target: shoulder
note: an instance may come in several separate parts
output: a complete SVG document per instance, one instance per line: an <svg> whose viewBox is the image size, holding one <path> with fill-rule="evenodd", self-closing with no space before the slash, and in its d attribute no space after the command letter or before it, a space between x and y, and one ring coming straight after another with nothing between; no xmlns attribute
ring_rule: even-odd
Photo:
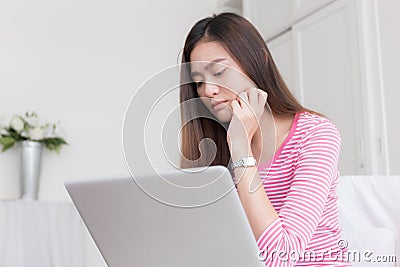
<svg viewBox="0 0 400 267"><path fill-rule="evenodd" d="M302 130L302 131L305 135L310 134L319 130L325 129L326 130L330 129L340 135L340 133L337 127L336 126L329 118L325 117L305 111L301 112L297 115L298 117L297 127Z"/></svg>
<svg viewBox="0 0 400 267"><path fill-rule="evenodd" d="M309 171L323 173L327 173L330 178L337 172L337 168L341 146L341 139L339 131L333 122L328 118L306 112L302 112L299 116L298 121L299 127L303 127L304 131L298 143L297 150L297 158L295 163L295 167L298 173L299 170L308 172Z"/></svg>
<svg viewBox="0 0 400 267"><path fill-rule="evenodd" d="M302 136L301 143L312 140L327 141L331 141L340 144L341 140L340 132L336 126L329 118L321 116L306 111L298 113L298 118L297 127Z"/></svg>

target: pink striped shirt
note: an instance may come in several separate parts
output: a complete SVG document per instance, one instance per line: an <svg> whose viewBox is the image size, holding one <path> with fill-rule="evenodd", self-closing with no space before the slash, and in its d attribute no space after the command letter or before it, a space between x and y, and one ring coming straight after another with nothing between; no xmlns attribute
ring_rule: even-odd
<svg viewBox="0 0 400 267"><path fill-rule="evenodd" d="M335 189L338 182L339 173L337 165L340 149L341 140L339 132L333 123L327 119L307 112L296 113L290 132L284 142L274 156L271 162L260 164L258 170L265 190L273 206L279 215L279 218L272 222L263 232L257 241L260 252L259 257L265 260L266 266L351 266L350 262L346 261L347 249L341 247L341 229L338 224L338 216L337 197Z"/></svg>

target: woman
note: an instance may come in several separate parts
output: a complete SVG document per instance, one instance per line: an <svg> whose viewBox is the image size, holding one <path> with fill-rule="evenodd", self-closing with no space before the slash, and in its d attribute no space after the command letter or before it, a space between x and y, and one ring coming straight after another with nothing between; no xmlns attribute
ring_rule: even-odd
<svg viewBox="0 0 400 267"><path fill-rule="evenodd" d="M200 98L202 104L211 115L212 119L202 117L187 121L188 114L203 107L184 105L181 109L183 125L182 130L182 167L193 167L207 164L199 150L200 141L205 138L211 138L216 146L216 154L210 165L226 165L232 163L238 193L260 250L260 257L269 266L351 266L345 260L346 248L339 247L341 238L341 230L338 224L337 196L335 191L339 174L337 167L340 148L340 136L335 125L321 114L305 108L293 97L279 73L264 41L253 25L241 16L231 13L223 13L199 20L191 29L186 39L182 56L182 62L191 66L181 72L181 78L189 77L190 82L180 84L180 103ZM247 78L248 83L235 82L235 86L228 88L216 80L228 74L231 68ZM275 131L269 127L272 115L275 123ZM279 149L271 155L271 148L274 144ZM271 112L265 109L266 100L270 106ZM275 144L269 140L276 135ZM208 66L211 75L206 71ZM245 162L239 160L244 158Z"/></svg>

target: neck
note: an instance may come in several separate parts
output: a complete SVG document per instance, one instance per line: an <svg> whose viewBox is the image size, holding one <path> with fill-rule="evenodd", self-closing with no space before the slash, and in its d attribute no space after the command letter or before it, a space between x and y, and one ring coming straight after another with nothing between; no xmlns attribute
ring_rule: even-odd
<svg viewBox="0 0 400 267"><path fill-rule="evenodd" d="M251 147L254 157L256 158L257 162L261 162L266 161L266 158L270 157L274 150L274 146L275 134L276 131L272 114L265 109L260 121L260 126L253 136L251 143Z"/></svg>
<svg viewBox="0 0 400 267"><path fill-rule="evenodd" d="M283 117L275 116L273 117L271 112L264 110L264 112L260 122L260 126L254 135L251 143L251 147L253 155L256 159L258 163L263 163L272 160L276 151L282 144L284 140L287 136L290 130L293 121L293 117Z"/></svg>

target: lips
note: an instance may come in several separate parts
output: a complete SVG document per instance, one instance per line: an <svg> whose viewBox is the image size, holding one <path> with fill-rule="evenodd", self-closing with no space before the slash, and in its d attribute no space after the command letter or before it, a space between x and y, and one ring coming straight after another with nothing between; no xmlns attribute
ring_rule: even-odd
<svg viewBox="0 0 400 267"><path fill-rule="evenodd" d="M217 109L222 108L225 104L226 103L229 101L227 100L223 101L212 101L211 104L213 109Z"/></svg>

